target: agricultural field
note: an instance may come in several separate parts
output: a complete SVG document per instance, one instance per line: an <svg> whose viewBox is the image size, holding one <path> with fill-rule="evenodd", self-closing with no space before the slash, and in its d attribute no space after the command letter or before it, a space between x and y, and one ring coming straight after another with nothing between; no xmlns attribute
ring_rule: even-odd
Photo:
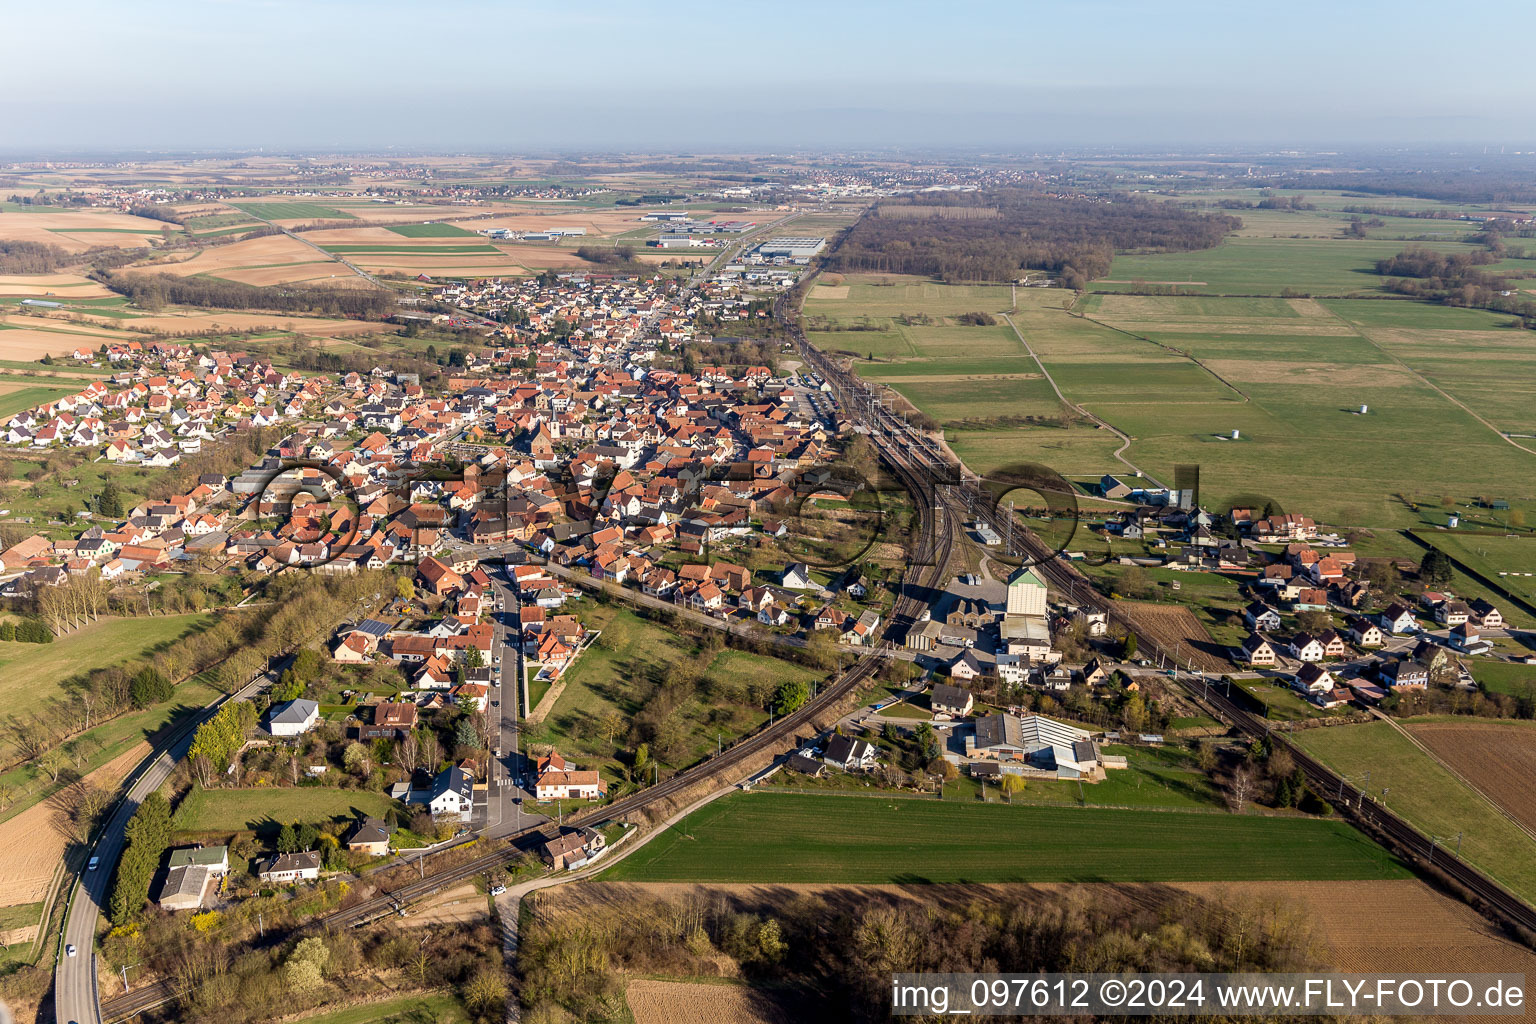
<svg viewBox="0 0 1536 1024"><path fill-rule="evenodd" d="M1170 811L1052 808L878 797L765 794L734 794L707 805L601 875L611 881L832 882L857 883L1274 880L1395 878L1407 875L1402 865L1340 821Z"/></svg>
<svg viewBox="0 0 1536 1024"><path fill-rule="evenodd" d="M392 225L387 229L396 234L411 238L428 237L474 237L475 233L452 224L436 222L427 223Z"/></svg>
<svg viewBox="0 0 1536 1024"><path fill-rule="evenodd" d="M1536 665L1492 661L1488 659L1474 659L1471 665L1472 674L1478 683L1491 692L1536 698Z"/></svg>
<svg viewBox="0 0 1536 1024"><path fill-rule="evenodd" d="M284 823L373 816L380 818L397 805L385 794L363 790L346 790L313 786L260 789L247 788L206 790L195 786L177 809L172 826L180 833L274 832Z"/></svg>
<svg viewBox="0 0 1536 1024"><path fill-rule="evenodd" d="M770 1005L748 985L644 979L634 979L625 986L625 997L634 1024L789 1024L789 1018Z"/></svg>
<svg viewBox="0 0 1536 1024"><path fill-rule="evenodd" d="M91 298L111 298L115 295L98 282L82 276L70 274L42 274L38 275L0 275L0 295L10 296L46 298L59 301L68 301Z"/></svg>
<svg viewBox="0 0 1536 1024"><path fill-rule="evenodd" d="M264 201L252 201L232 202L228 205L249 215L265 220L285 222L312 221L343 219L354 219L352 215L334 206L300 201Z"/></svg>
<svg viewBox="0 0 1536 1024"><path fill-rule="evenodd" d="M1227 646L1215 642L1196 614L1183 605L1152 602L1125 602L1133 608L1149 639L1161 646L1172 647L1177 644L1179 657L1188 659L1188 664L1197 670L1208 672L1228 672L1234 667L1227 657Z"/></svg>
<svg viewBox="0 0 1536 1024"><path fill-rule="evenodd" d="M1396 255L1411 243L1371 239L1243 237L1239 235L1212 249L1199 251L1116 256L1108 278L1090 283L1092 291L1129 291L1138 283L1175 285L1192 291L1222 295L1279 295L1287 289L1312 295L1339 296L1378 293L1381 279L1374 271L1374 261ZM1425 241L1410 244L1442 251L1472 251L1472 247L1454 242ZM1246 223L1249 211L1235 211Z"/></svg>
<svg viewBox="0 0 1536 1024"><path fill-rule="evenodd" d="M99 247L135 248L158 243L166 232L178 233L182 229L174 224L102 208L67 208L36 206L32 207L8 207L0 217L0 239L43 243L57 246L72 254Z"/></svg>
<svg viewBox="0 0 1536 1024"><path fill-rule="evenodd" d="M1486 720L1467 718L1408 722L1409 732L1464 780L1497 804L1529 830L1536 831L1536 794L1529 781L1536 777L1536 723L1525 721Z"/></svg>
<svg viewBox="0 0 1536 1024"><path fill-rule="evenodd" d="M1382 788L1389 789L1385 799L1388 806L1422 832L1455 843L1458 832L1462 835L1462 857L1526 900L1536 899L1536 841L1475 790L1385 721L1297 731L1292 738L1298 745L1348 778L1353 785L1363 785L1365 772L1369 771L1371 796L1380 800ZM1336 794L1321 794L1331 800Z"/></svg>

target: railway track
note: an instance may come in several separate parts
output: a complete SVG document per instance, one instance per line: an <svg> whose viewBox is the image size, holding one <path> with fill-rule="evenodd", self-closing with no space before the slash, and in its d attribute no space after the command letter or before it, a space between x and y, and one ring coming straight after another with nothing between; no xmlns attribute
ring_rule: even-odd
<svg viewBox="0 0 1536 1024"><path fill-rule="evenodd" d="M1000 536L1012 537L1010 554L1028 559L1052 587L1074 603L1104 612L1109 622L1138 635L1143 653L1189 670L1189 676L1177 680L1187 698L1230 727L1251 738L1266 737L1285 746L1315 792L1337 804L1345 816L1407 862L1434 869L1461 889L1466 901L1486 917L1536 936L1536 909L1365 794L1338 773L1305 752L1261 718L1206 683L1190 662L1158 642L1151 630L1138 621L1134 611L1105 597L1088 579L1018 520L1008 524L1010 513L998 507L973 474L946 461L937 446L881 404L874 387L810 345L794 320L785 319L803 357L828 381L847 408L859 414L888 461L893 449L915 454L916 471L931 478L925 483L909 484L910 490L944 509L951 531L961 515L968 514L986 521Z"/></svg>
<svg viewBox="0 0 1536 1024"><path fill-rule="evenodd" d="M779 745L869 679L886 660L881 654L894 646L890 637L910 627L927 604L926 593L941 586L953 548L953 530L932 514L937 491L920 462L901 452L891 452L887 460L896 475L914 489L923 512L918 543L931 556L909 567L881 641L802 707L714 757L647 788L606 805L587 808L568 819L573 826L611 818L622 818L680 794L708 777ZM553 838L559 827L551 823L510 836L491 851L348 908L340 909L299 930L336 929L360 926L403 911L406 907L438 891L507 865L540 838ZM172 1000L181 992L171 981L161 979L102 1003L103 1022L110 1024Z"/></svg>

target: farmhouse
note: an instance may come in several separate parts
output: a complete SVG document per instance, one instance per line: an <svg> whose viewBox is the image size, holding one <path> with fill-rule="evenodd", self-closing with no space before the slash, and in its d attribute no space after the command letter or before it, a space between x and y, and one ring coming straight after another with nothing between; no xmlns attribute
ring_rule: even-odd
<svg viewBox="0 0 1536 1024"><path fill-rule="evenodd" d="M302 880L312 880L318 878L322 862L320 854L314 851L303 851L289 854L282 854L268 861L259 874L259 880L266 882L296 882Z"/></svg>

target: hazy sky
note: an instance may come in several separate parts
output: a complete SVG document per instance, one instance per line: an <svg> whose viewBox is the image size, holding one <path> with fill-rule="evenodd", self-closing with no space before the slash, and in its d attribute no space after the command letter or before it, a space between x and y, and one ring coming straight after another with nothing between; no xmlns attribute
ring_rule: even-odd
<svg viewBox="0 0 1536 1024"><path fill-rule="evenodd" d="M1173 5L1135 0L1018 0L662 2L463 0L74 0L69 4L7 3L0 46L0 151L190 147L379 149L390 146L479 150L744 148L972 145L1021 150L1080 144L1366 144L1382 142L1532 142L1536 85L1517 49L1536 31L1536 5L1527 0L1487 0L1468 21L1441 3L1187 1Z"/></svg>

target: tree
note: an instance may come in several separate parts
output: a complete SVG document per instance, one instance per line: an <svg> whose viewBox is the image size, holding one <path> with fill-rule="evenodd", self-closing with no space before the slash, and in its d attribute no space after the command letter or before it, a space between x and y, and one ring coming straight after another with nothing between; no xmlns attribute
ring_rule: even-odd
<svg viewBox="0 0 1536 1024"><path fill-rule="evenodd" d="M1122 660L1130 661L1135 658L1137 651L1137 639L1135 633L1127 633L1122 646Z"/></svg>
<svg viewBox="0 0 1536 1024"><path fill-rule="evenodd" d="M398 597L405 600L410 600L414 598L415 594L415 587L413 581L407 576L401 575L396 577L395 591Z"/></svg>
<svg viewBox="0 0 1536 1024"><path fill-rule="evenodd" d="M1419 570L1420 581L1427 587L1440 588L1449 585L1452 580L1453 568L1450 557L1438 549L1432 549L1425 554L1421 562Z"/></svg>
<svg viewBox="0 0 1536 1024"><path fill-rule="evenodd" d="M1230 781L1227 797L1230 809L1235 813L1241 813L1252 798L1254 786L1254 775L1250 768L1244 766L1238 768L1234 773Z"/></svg>
<svg viewBox="0 0 1536 1024"><path fill-rule="evenodd" d="M284 964L284 975L288 986L298 991L311 991L322 984L325 970L330 958L330 952L323 939L316 937L301 939Z"/></svg>
<svg viewBox="0 0 1536 1024"><path fill-rule="evenodd" d="M134 678L130 688L131 699L135 708L142 709L170 700L173 695L173 688L171 682L152 666L146 666Z"/></svg>
<svg viewBox="0 0 1536 1024"><path fill-rule="evenodd" d="M786 715L796 710L805 704L810 698L810 686L805 680L787 680L779 685L775 692L773 704L774 710L777 715Z"/></svg>
<svg viewBox="0 0 1536 1024"><path fill-rule="evenodd" d="M507 987L501 971L492 966L486 965L477 970L464 988L463 996L466 1007L477 1016L488 1016L504 1007L507 999Z"/></svg>
<svg viewBox="0 0 1536 1024"><path fill-rule="evenodd" d="M1014 795L1021 793L1026 789L1026 780L1021 776L1005 773L1000 779L1000 788L1010 801Z"/></svg>
<svg viewBox="0 0 1536 1024"><path fill-rule="evenodd" d="M298 828L297 835L298 849L307 851L315 849L321 836L318 827L312 823L304 823Z"/></svg>
<svg viewBox="0 0 1536 1024"><path fill-rule="evenodd" d="M461 747L480 748L480 738L473 722L469 716L460 718L455 728L455 744Z"/></svg>
<svg viewBox="0 0 1536 1024"><path fill-rule="evenodd" d="M99 496L96 505L96 509L100 515L113 519L122 519L124 512L121 494L116 482L109 478Z"/></svg>
<svg viewBox="0 0 1536 1024"><path fill-rule="evenodd" d="M371 775L372 767L371 758L367 749L362 743L355 741L347 745L343 753L343 764L347 771L365 780Z"/></svg>
<svg viewBox="0 0 1536 1024"><path fill-rule="evenodd" d="M280 829L276 843L276 847L279 853L284 854L296 853L300 849L297 833L292 823L284 823Z"/></svg>
<svg viewBox="0 0 1536 1024"><path fill-rule="evenodd" d="M645 772L650 766L650 753L648 744L642 742L636 748L631 771L631 777L636 781L642 780Z"/></svg>
<svg viewBox="0 0 1536 1024"><path fill-rule="evenodd" d="M767 918L759 927L757 937L758 950L763 959L771 963L775 963L782 959L787 949L787 945L782 936L782 931L777 921L772 918Z"/></svg>

